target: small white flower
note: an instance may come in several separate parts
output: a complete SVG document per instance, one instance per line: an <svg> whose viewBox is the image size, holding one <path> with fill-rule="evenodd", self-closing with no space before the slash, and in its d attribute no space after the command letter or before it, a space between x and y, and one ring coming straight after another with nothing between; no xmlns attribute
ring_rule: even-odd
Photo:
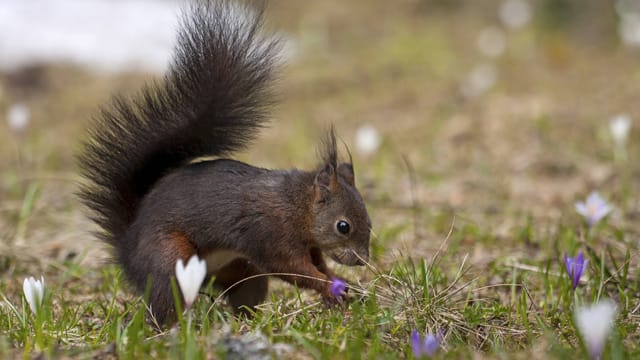
<svg viewBox="0 0 640 360"><path fill-rule="evenodd" d="M356 147L359 152L364 155L368 155L375 152L379 147L381 142L381 138L379 132L373 125L367 124L357 128L355 136Z"/></svg>
<svg viewBox="0 0 640 360"><path fill-rule="evenodd" d="M30 111L28 107L23 104L18 103L10 106L7 112L7 123L12 132L21 133L25 130L29 123L30 117Z"/></svg>
<svg viewBox="0 0 640 360"><path fill-rule="evenodd" d="M628 137L629 131L631 127L631 117L627 114L621 114L616 116L610 120L609 125L610 131L614 140L616 144L619 148L623 148L626 144Z"/></svg>
<svg viewBox="0 0 640 360"><path fill-rule="evenodd" d="M640 12L633 12L629 11L620 15L620 21L618 27L618 32L620 37L622 41L626 46L633 47L640 47Z"/></svg>
<svg viewBox="0 0 640 360"><path fill-rule="evenodd" d="M499 12L499 17L503 24L510 28L516 29L517 28L521 28L529 22L532 16L532 12L531 7L527 1L523 0L506 0L500 5Z"/></svg>
<svg viewBox="0 0 640 360"><path fill-rule="evenodd" d="M615 4L615 9L618 16L624 16L625 14L634 13L640 13L640 3L637 2L637 0L617 0Z"/></svg>
<svg viewBox="0 0 640 360"><path fill-rule="evenodd" d="M198 294L201 285L206 275L207 268L205 260L200 260L196 254L189 259L186 268L181 258L176 263L176 277L184 298L187 308L191 306Z"/></svg>
<svg viewBox="0 0 640 360"><path fill-rule="evenodd" d="M468 75L462 84L460 90L463 96L467 98L474 98L481 95L490 89L495 85L498 75L498 71L495 65L487 63L476 65Z"/></svg>
<svg viewBox="0 0 640 360"><path fill-rule="evenodd" d="M575 203L576 211L586 219L589 226L593 226L599 221L610 213L613 209L610 204L609 204L600 196L598 192L592 192L587 198L585 202L579 201Z"/></svg>
<svg viewBox="0 0 640 360"><path fill-rule="evenodd" d="M33 277L26 278L23 283L23 290L25 298L30 307L32 312L36 314L38 310L41 306L43 298L45 285L44 279L41 275L41 280L37 280Z"/></svg>
<svg viewBox="0 0 640 360"><path fill-rule="evenodd" d="M489 57L497 57L503 54L506 47L506 40L504 32L500 28L494 27L489 27L482 30L478 36L476 43L477 47L482 54Z"/></svg>
<svg viewBox="0 0 640 360"><path fill-rule="evenodd" d="M592 359L596 359L600 357L603 351L606 340L613 326L616 313L616 306L612 301L605 299L594 305L586 307L580 307L575 310L575 319L577 327L588 350Z"/></svg>

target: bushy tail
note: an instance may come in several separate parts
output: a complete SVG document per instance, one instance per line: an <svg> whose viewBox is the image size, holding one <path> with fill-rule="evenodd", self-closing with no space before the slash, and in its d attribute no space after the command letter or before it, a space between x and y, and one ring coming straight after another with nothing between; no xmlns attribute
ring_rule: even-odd
<svg viewBox="0 0 640 360"><path fill-rule="evenodd" d="M267 110L271 102L270 89L276 65L279 47L277 39L260 34L262 23L262 10L256 11L239 4L221 0L199 0L189 8L182 20L172 62L166 74L162 80L146 86L134 98L115 97L110 104L102 109L79 157L80 173L88 182L80 188L79 197L93 212L92 219L102 228L101 237L118 248L118 240L130 224L141 200L157 180L173 168L179 167L198 157L224 155L244 147L266 121Z"/></svg>

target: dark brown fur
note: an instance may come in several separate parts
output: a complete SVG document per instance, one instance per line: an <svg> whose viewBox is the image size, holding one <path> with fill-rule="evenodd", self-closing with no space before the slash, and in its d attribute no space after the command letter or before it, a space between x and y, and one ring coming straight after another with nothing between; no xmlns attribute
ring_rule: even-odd
<svg viewBox="0 0 640 360"><path fill-rule="evenodd" d="M229 303L237 310L259 304L266 296L268 285L267 277L256 277L234 286L237 282L252 276L268 273L288 273L279 277L302 288L314 289L328 302L336 300L330 292L330 280L335 277L324 261L322 253L345 265L361 265L368 257L370 221L363 201L355 186L352 164L339 164L334 129L328 133L321 151L322 162L315 171L261 169L228 158L192 163L194 159L204 156L223 156L244 146L266 119L266 107L270 104L268 88L273 77L276 42L259 36L260 15L239 22L231 18L234 12L227 0L198 1L184 21L173 63L163 82L146 88L133 101L118 97L110 108L103 110L80 158L81 171L88 182L81 190L80 196L93 212L93 218L102 228L101 237L112 245L128 279L142 292L151 280L150 303L152 311L161 323L175 319L170 279L174 275L176 259L186 260L195 253L204 259L223 250L238 255L232 261L223 263L210 274L216 277L215 285L228 290ZM349 222L349 233L341 233L337 227L339 221Z"/></svg>

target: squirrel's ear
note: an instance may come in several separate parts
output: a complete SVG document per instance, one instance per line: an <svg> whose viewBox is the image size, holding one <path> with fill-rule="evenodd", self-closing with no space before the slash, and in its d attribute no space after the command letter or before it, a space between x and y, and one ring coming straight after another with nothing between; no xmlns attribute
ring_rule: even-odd
<svg viewBox="0 0 640 360"><path fill-rule="evenodd" d="M355 186L355 181L354 170L352 164L348 163L342 163L338 165L338 175L348 184L352 186Z"/></svg>
<svg viewBox="0 0 640 360"><path fill-rule="evenodd" d="M332 125L323 142L323 148L321 154L324 166L317 172L314 184L316 201L320 202L327 200L330 195L339 191L337 154L337 149L335 133Z"/></svg>
<svg viewBox="0 0 640 360"><path fill-rule="evenodd" d="M316 175L314 183L315 194L315 198L316 202L321 202L327 200L329 196L337 191L338 187L337 171L334 167L329 164L321 169Z"/></svg>

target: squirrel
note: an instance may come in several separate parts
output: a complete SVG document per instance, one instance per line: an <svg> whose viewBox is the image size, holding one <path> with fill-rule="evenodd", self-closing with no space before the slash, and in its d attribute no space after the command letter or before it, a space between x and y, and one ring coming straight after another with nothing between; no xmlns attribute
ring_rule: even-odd
<svg viewBox="0 0 640 360"><path fill-rule="evenodd" d="M148 303L152 315L161 323L174 322L176 318L171 282L178 259L185 261L195 254L207 261L207 277L214 277L214 285L226 291L227 301L237 313L253 308L265 300L268 288L268 276L255 276L270 273L301 288L314 289L329 304L342 301L331 294L331 281L336 277L324 261L323 253L342 265L364 265L369 258L370 219L363 200L355 185L352 162L339 162L333 126L320 146L321 162L314 170L273 170L256 167L224 157L246 146L267 123L269 108L274 104L272 87L278 65L279 38L262 34L264 6L257 9L225 0L196 0L182 17L172 60L163 78L144 87L131 98L116 94L94 118L78 158L80 173L84 181L79 190L80 201L90 210L90 217L98 226L97 236L110 246L128 281L141 293L150 285Z"/></svg>

